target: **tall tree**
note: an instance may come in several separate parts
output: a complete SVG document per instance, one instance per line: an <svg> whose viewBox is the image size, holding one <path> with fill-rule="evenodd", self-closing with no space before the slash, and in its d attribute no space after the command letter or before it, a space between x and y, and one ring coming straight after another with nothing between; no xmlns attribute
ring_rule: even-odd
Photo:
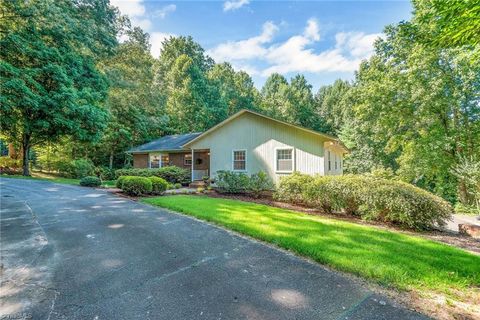
<svg viewBox="0 0 480 320"><path fill-rule="evenodd" d="M107 107L111 115L106 131L102 139L97 145L97 156L107 153L109 168L113 167L115 156L121 164L125 162L125 150L137 145L153 139L164 134L167 129L167 117L165 113L164 103L157 87L154 82L154 66L155 60L150 53L149 35L136 26L134 29L125 31L129 39L118 46L115 51L113 56L103 62L101 67L105 72L110 83L109 95L107 101Z"/></svg>
<svg viewBox="0 0 480 320"><path fill-rule="evenodd" d="M285 77L277 73L272 73L267 79L264 85L261 90L261 94L262 100L261 107L266 114L271 116L275 116L282 119L286 119L287 115L287 110L286 99L288 88L288 82Z"/></svg>
<svg viewBox="0 0 480 320"><path fill-rule="evenodd" d="M180 133L202 131L207 129L226 118L227 114L226 105L221 98L220 89L212 83L207 76L208 71L213 67L213 60L204 53L204 49L198 44L193 41L191 37L171 38L164 41L159 60L156 77L161 91L166 100L166 112L170 118L169 127L172 132Z"/></svg>
<svg viewBox="0 0 480 320"><path fill-rule="evenodd" d="M12 141L21 141L23 152L23 175L29 175L29 150L34 145L55 140L66 135L74 136L80 140L91 140L98 139L106 123L107 113L102 106L107 94L107 84L103 75L98 72L95 63L95 58L109 53L116 44L115 14L106 1L80 0L74 2L65 0L55 1L36 0L28 1L15 1L2 1L0 48L0 77L2 85L2 94L0 100L0 123L3 132Z"/></svg>
<svg viewBox="0 0 480 320"><path fill-rule="evenodd" d="M352 86L350 82L339 79L332 84L320 87L315 97L315 110L318 115L325 120L327 133L328 132L336 136L342 128L350 121L353 115L351 108L352 104L350 92L351 92Z"/></svg>
<svg viewBox="0 0 480 320"><path fill-rule="evenodd" d="M442 47L475 46L480 44L480 4L478 0L413 0L414 12L414 22L419 24L424 28L423 39L427 43Z"/></svg>
<svg viewBox="0 0 480 320"><path fill-rule="evenodd" d="M212 69L208 71L208 78L214 86L218 87L219 89L222 101L226 104L227 116L229 116L237 112L242 109L256 110L257 108L256 104L258 103L259 95L250 76L246 73L242 71L236 72L229 63L224 63L220 64L215 64Z"/></svg>
<svg viewBox="0 0 480 320"><path fill-rule="evenodd" d="M466 49L435 49L418 40L418 27L412 23L406 22L396 26L391 26L385 29L386 38L377 43L374 57L363 63L357 76L354 94L357 100L354 107L355 112L357 137L366 136L369 140L369 146L357 145L352 155L366 147L373 148L377 154L376 159L380 164L392 166L402 178L434 191L451 200L455 197L456 185L462 201L464 185L450 173L450 169L457 163L459 158L480 153L480 104L480 66L472 61L473 51Z"/></svg>

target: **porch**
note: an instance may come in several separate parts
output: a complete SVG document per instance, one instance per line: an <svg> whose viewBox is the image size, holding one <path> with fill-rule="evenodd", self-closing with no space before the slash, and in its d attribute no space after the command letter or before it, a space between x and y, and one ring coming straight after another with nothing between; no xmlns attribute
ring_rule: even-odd
<svg viewBox="0 0 480 320"><path fill-rule="evenodd" d="M210 152L207 148L202 150L188 150L163 152L149 153L148 156L148 168L159 168L169 166L175 166L186 169L191 172L191 177L192 181L201 181L204 176L210 176Z"/></svg>

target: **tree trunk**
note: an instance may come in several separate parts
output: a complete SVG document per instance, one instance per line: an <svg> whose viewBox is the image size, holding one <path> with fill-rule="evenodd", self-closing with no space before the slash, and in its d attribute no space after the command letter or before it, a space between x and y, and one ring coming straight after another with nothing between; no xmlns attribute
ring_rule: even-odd
<svg viewBox="0 0 480 320"><path fill-rule="evenodd" d="M109 163L109 169L111 170L113 167L113 163L114 155L113 151L110 152Z"/></svg>
<svg viewBox="0 0 480 320"><path fill-rule="evenodd" d="M30 140L30 135L26 134L23 135L22 148L22 153L23 159L22 157L23 163L23 176L30 176L29 160Z"/></svg>

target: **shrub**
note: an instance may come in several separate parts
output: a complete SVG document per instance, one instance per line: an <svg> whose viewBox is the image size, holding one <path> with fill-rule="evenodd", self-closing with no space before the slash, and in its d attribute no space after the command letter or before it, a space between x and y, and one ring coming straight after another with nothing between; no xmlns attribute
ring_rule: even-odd
<svg viewBox="0 0 480 320"><path fill-rule="evenodd" d="M166 191L169 185L167 181L164 179L159 177L153 176L148 178L151 182L152 184L152 193L155 194L161 194Z"/></svg>
<svg viewBox="0 0 480 320"><path fill-rule="evenodd" d="M443 225L450 216L453 210L448 202L424 190L403 182L358 175L332 176L321 176L311 177L297 173L288 177L282 178L274 197L279 200L294 203L301 203L307 206L320 208L326 212L333 213L341 212L358 215L365 219L395 223L412 229L429 229L439 225Z"/></svg>
<svg viewBox="0 0 480 320"><path fill-rule="evenodd" d="M13 159L8 156L4 156L0 157L0 173L10 174L14 174L19 173L19 170L22 166L22 161L19 159Z"/></svg>
<svg viewBox="0 0 480 320"><path fill-rule="evenodd" d="M217 189L221 192L228 193L243 193L247 191L249 187L250 181L249 177L244 173L238 173L230 171L218 171L217 174L216 185Z"/></svg>
<svg viewBox="0 0 480 320"><path fill-rule="evenodd" d="M174 189L180 189L182 186L182 184L178 183L176 183L173 185Z"/></svg>
<svg viewBox="0 0 480 320"><path fill-rule="evenodd" d="M96 175L100 177L103 180L115 180L115 170L107 167L96 167L95 170Z"/></svg>
<svg viewBox="0 0 480 320"><path fill-rule="evenodd" d="M129 176L125 176L127 177L124 177L121 185L122 185L122 189L126 194L134 196L137 196L150 193L152 192L152 183L150 179L146 177Z"/></svg>
<svg viewBox="0 0 480 320"><path fill-rule="evenodd" d="M263 191L272 190L274 189L274 185L273 183L265 172L259 172L251 175L250 178L248 190L255 198L259 197Z"/></svg>
<svg viewBox="0 0 480 320"><path fill-rule="evenodd" d="M295 172L290 175L285 176L280 178L279 186L274 194L274 198L280 201L287 202L295 204L306 204L305 193L307 185L313 181L313 176L301 174L297 172Z"/></svg>
<svg viewBox="0 0 480 320"><path fill-rule="evenodd" d="M85 176L87 177L83 177L80 181L80 185L82 186L93 187L99 187L101 184L101 179L95 176Z"/></svg>
<svg viewBox="0 0 480 320"><path fill-rule="evenodd" d="M126 177L129 177L127 176L120 176L116 181L116 187L120 189L122 189L123 185L123 183Z"/></svg>
<svg viewBox="0 0 480 320"><path fill-rule="evenodd" d="M230 171L217 171L217 177L215 181L216 187L220 192L237 194L240 193L246 193L251 194L255 197L259 197L262 191L271 190L274 188L274 185L266 173L262 172L257 173L250 176L244 173L238 173Z"/></svg>
<svg viewBox="0 0 480 320"><path fill-rule="evenodd" d="M69 162L59 162L58 167L59 171L62 175L73 178L82 178L88 176L93 176L95 173L95 168L91 160L87 159L77 159Z"/></svg>
<svg viewBox="0 0 480 320"><path fill-rule="evenodd" d="M175 166L170 166L156 169L142 169L138 168L130 169L119 169L115 171L115 176L117 179L121 176L140 176L145 177L156 176L164 179L170 183L174 183L189 184L191 177L189 171Z"/></svg>

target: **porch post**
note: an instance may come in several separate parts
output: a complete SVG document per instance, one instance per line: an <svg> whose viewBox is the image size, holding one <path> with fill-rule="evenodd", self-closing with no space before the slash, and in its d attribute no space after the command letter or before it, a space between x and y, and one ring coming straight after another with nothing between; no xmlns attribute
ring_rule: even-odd
<svg viewBox="0 0 480 320"><path fill-rule="evenodd" d="M191 152L191 180L193 183L194 179L194 150L192 147Z"/></svg>

